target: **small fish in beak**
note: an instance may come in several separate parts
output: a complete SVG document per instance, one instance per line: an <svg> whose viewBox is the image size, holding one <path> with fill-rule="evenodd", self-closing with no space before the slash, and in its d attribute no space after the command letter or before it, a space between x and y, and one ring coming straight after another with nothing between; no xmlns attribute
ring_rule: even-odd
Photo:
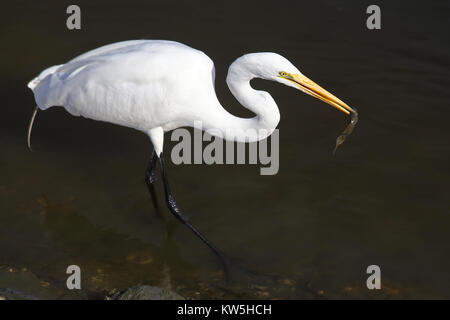
<svg viewBox="0 0 450 320"><path fill-rule="evenodd" d="M351 134L355 127L358 121L358 113L356 109L352 107L351 117L351 121L342 133L336 140L336 144L334 149L333 151L333 155L335 155L335 153L338 147L342 144L343 144L347 137Z"/></svg>

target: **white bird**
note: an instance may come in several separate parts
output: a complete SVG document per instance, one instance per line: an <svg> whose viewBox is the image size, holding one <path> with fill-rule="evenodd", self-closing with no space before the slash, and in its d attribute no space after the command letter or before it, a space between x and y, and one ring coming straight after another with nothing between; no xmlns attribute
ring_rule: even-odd
<svg viewBox="0 0 450 320"><path fill-rule="evenodd" d="M37 106L31 120L28 132L28 143L30 147L30 134L37 109L45 110L53 106L63 106L70 114L112 123L136 129L148 135L154 147L154 152L146 172L145 178L156 208L157 204L153 184L153 170L158 159L161 166L167 206L174 215L189 228L221 258L217 249L189 223L188 219L182 214L170 192L163 155L164 133L179 127L201 124L201 128L227 140L246 142L258 141L270 135L276 127L280 119L280 114L276 103L268 92L253 89L250 84L250 79L259 78L275 81L300 90L329 104L347 114L356 114L356 111L306 77L291 63L279 54L268 52L245 54L233 62L229 68L226 81L231 92L240 103L256 115L252 118L239 118L226 111L219 102L214 90L215 72L213 61L203 52L177 42L157 40L136 40L115 43L101 47L83 54L64 64L47 68L27 85L33 92Z"/></svg>

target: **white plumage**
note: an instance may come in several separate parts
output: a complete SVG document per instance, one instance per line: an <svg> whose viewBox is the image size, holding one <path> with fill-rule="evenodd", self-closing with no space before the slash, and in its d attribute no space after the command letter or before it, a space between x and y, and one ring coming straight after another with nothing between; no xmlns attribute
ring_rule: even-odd
<svg viewBox="0 0 450 320"><path fill-rule="evenodd" d="M133 128L144 132L149 135L158 153L162 152L164 132L183 126L194 126L195 120L202 124L202 128L229 140L248 142L259 140L269 135L276 127L279 121L279 112L276 104L268 92L253 90L248 82L255 77L277 81L287 85L296 87L310 94L297 80L302 76L299 70L283 57L274 53L257 53L245 55L235 61L230 67L227 78L228 87L242 105L255 113L256 117L249 119L238 118L228 113L221 105L217 99L214 88L214 66L212 60L202 52L177 42L158 40L136 40L110 44L88 52L64 64L51 67L45 70L28 84L34 93L36 102L39 108L44 110L52 106L62 106L73 115L112 123ZM284 72L286 77L280 76L280 72Z"/></svg>
<svg viewBox="0 0 450 320"><path fill-rule="evenodd" d="M190 103L195 96L211 101L213 62L201 52L175 42L163 41L149 41L141 40L122 42L102 47L84 54L64 64L47 69L28 85L33 89L38 107L43 110L53 106L62 106L73 115L112 123L137 129L148 134L152 129L161 127L166 131L179 126L189 125L189 120L200 106L196 107Z"/></svg>

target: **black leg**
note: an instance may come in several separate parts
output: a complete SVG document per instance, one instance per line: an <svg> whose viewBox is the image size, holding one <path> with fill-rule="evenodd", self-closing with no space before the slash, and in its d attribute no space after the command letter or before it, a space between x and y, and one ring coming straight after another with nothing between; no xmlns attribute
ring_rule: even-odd
<svg viewBox="0 0 450 320"><path fill-rule="evenodd" d="M153 154L151 159L146 170L145 177L145 181L147 185L150 194L152 198L153 205L155 209L159 209L157 198L154 186L154 182L157 180L154 174L154 171L158 157L155 151L153 151Z"/></svg>
<svg viewBox="0 0 450 320"><path fill-rule="evenodd" d="M180 210L176 202L171 193L168 181L167 173L164 161L163 155L161 152L160 158L159 156L162 171L162 175L165 193L166 201L168 208L174 216L193 232L196 236L202 240L213 252L220 260L223 265L225 273L225 277L228 278L228 262L226 258L222 255L214 245L210 242L190 223L188 219Z"/></svg>

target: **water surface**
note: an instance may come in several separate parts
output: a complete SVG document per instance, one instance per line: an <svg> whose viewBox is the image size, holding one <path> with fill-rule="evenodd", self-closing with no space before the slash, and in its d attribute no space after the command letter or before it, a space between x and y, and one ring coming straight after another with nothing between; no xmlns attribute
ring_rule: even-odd
<svg viewBox="0 0 450 320"><path fill-rule="evenodd" d="M82 31L67 31L65 24L67 3L56 4L19 1L4 6L0 36L7 45L0 51L2 100L0 120L0 261L0 287L12 287L26 291L30 272L38 279L45 297L72 298L100 298L112 290L120 290L136 284L167 286L190 298L450 298L449 280L450 258L448 199L449 191L449 72L448 1L378 2L382 9L382 31L368 31L365 26L367 1L326 1L296 3L285 1L262 3L258 1L217 3L202 1L195 7L188 1L168 1L153 3L114 1L78 2L82 10ZM335 140L349 120L334 109L290 88L259 80L254 81L255 87L271 92L281 111L280 134L280 172L274 176L259 176L259 165L169 165L172 188L181 207L203 233L228 255L236 259L233 283L224 283L219 263L203 244L164 210L156 214L142 178L152 148L147 136L133 130L71 116L59 107L38 114L33 134L34 153L26 149L26 126L35 103L26 83L46 67L66 61L83 52L111 42L139 38L176 40L202 50L216 62L216 90L222 104L235 115L250 116L234 99L225 84L226 69L235 58L247 52L274 51L287 57L306 75L360 111L359 126L332 157ZM65 288L67 265L78 264L83 270L83 291L69 294ZM381 266L383 291L371 292L365 287L367 265ZM156 185L162 200L162 185ZM173 143L165 144L167 154ZM8 273L15 275L13 283Z"/></svg>

